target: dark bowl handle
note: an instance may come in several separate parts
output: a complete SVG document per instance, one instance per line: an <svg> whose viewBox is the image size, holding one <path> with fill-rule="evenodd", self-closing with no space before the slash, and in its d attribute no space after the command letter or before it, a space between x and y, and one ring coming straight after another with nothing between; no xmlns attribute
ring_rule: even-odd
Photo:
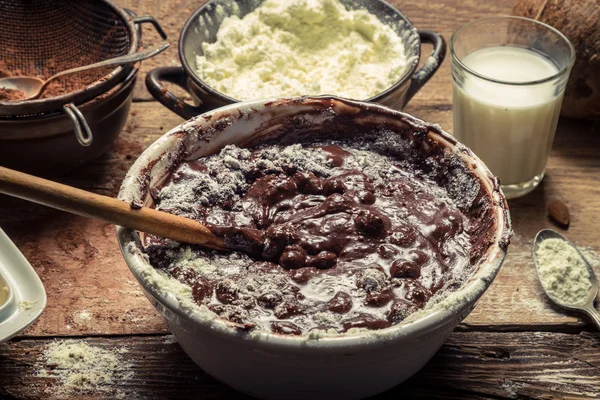
<svg viewBox="0 0 600 400"><path fill-rule="evenodd" d="M133 19L132 20L134 24L140 25L144 23L149 23L153 25L153 26L161 37L161 38L165 40L167 39L167 35L161 26L158 22L153 16L147 15L137 16L134 14L132 15ZM127 12L131 14L130 12L131 11L126 9Z"/></svg>
<svg viewBox="0 0 600 400"><path fill-rule="evenodd" d="M93 135L91 129L88 124L84 116L81 112L73 103L63 105L63 110L72 121L74 125L74 131L77 139L81 146L86 147L90 146L93 141Z"/></svg>
<svg viewBox="0 0 600 400"><path fill-rule="evenodd" d="M407 92L405 104L416 94L427 81L431 78L441 65L446 55L446 43L444 38L439 34L437 32L425 30L419 30L418 33L419 34L421 43L428 43L433 44L433 49L431 54L422 67L413 74L410 86Z"/></svg>
<svg viewBox="0 0 600 400"><path fill-rule="evenodd" d="M147 73L145 81L147 89L156 100L172 111L186 120L210 110L210 108L201 104L198 106L192 106L168 91L166 87L161 84L163 80L177 85L187 91L186 82L187 77L183 67L173 66L169 67L159 67L154 69Z"/></svg>

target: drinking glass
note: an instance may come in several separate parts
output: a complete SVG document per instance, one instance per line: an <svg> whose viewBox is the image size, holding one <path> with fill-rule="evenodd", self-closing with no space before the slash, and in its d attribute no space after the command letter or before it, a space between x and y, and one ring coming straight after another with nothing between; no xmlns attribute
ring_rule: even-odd
<svg viewBox="0 0 600 400"><path fill-rule="evenodd" d="M557 30L546 24L526 18L505 16L478 19L462 26L453 35L450 42L453 91L454 135L460 141L472 149L500 180L502 188L507 198L515 198L531 192L543 178L555 133L565 87L575 59L575 51L568 39Z"/></svg>

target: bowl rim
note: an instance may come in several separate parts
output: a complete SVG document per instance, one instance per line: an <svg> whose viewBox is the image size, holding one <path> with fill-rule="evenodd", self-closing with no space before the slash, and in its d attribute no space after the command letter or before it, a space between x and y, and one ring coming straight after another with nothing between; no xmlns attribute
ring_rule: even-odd
<svg viewBox="0 0 600 400"><path fill-rule="evenodd" d="M474 153L440 128L425 122L409 114L376 104L330 96L304 96L284 99L267 99L236 103L207 112L184 122L166 133L146 149L132 165L123 182L118 198L134 203L138 200L132 199L133 187L141 187L148 182L139 175L148 173L148 167L165 158L165 150L174 138L174 133L191 134L190 124L197 126L209 126L216 121L210 118L216 114L219 120L228 115L236 117L245 112L252 114L264 112L269 107L291 107L325 101L358 108L389 117L398 117L428 128L428 136L461 157L483 185L492 202L496 223L493 243L483 256L475 274L456 291L451 293L431 307L412 313L406 321L384 329L332 335L311 336L310 332L302 336L285 335L263 331L259 329L249 332L239 331L232 323L217 317L208 319L196 309L190 311L182 309L174 295L159 292L153 285L149 285L141 271L146 267L154 268L143 258L139 246L134 253L127 247L137 236L132 229L117 226L117 238L121 251L128 266L145 291L149 293L172 313L186 321L190 321L196 329L221 333L233 340L247 340L280 349L296 349L301 345L303 349L336 348L368 348L378 343L401 340L408 335L415 337L432 331L454 319L460 319L464 312L469 310L487 289L497 274L505 257L512 232L508 206L497 179Z"/></svg>
<svg viewBox="0 0 600 400"><path fill-rule="evenodd" d="M410 32L410 37L407 41L407 45L412 45L414 53L412 60L401 77L393 84L381 92L375 95L361 101L370 101L375 102L384 98L399 88L411 79L419 64L421 57L421 41L418 31L406 15L385 0L368 0L380 3L389 9L392 14L396 14L406 25L406 30ZM184 46L188 33L193 27L194 22L199 20L199 15L211 7L215 0L211 0L201 6L191 14L181 30L178 42L178 53L181 64L186 72L186 76L190 79L203 91L210 95L215 96L219 99L231 103L238 103L243 101L230 96L215 89L199 77L195 71L189 64L185 55ZM385 24L379 17L378 18L381 22Z"/></svg>

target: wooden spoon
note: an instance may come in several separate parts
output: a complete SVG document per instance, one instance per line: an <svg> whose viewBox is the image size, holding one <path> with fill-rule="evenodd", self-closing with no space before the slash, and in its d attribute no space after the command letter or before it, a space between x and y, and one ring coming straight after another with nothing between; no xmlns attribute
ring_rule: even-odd
<svg viewBox="0 0 600 400"><path fill-rule="evenodd" d="M0 192L9 195L79 215L105 221L110 223L186 243L197 244L214 249L224 250L228 249L223 240L214 235L207 227L193 220L145 207L137 209L131 207L129 203L109 197L96 194L2 167L0 167Z"/></svg>

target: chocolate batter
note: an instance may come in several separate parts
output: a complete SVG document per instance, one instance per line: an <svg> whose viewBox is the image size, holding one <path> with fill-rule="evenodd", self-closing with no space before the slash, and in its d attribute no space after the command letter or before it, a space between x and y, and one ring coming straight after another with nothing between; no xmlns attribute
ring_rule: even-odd
<svg viewBox="0 0 600 400"><path fill-rule="evenodd" d="M368 149L368 143L350 142L330 142L287 147L274 145L249 151L228 145L219 155L183 163L176 168L162 189L153 193L156 208L196 219L250 254L220 254L150 236L145 243L151 263L192 288L195 301L244 329L258 328L282 334L305 334L313 329L347 331L353 328L380 329L399 323L416 310L421 309L436 294L456 289L472 274L471 253L471 238L481 226L473 222L439 184L417 169L393 156ZM479 187L472 178L467 189L478 193Z"/></svg>

